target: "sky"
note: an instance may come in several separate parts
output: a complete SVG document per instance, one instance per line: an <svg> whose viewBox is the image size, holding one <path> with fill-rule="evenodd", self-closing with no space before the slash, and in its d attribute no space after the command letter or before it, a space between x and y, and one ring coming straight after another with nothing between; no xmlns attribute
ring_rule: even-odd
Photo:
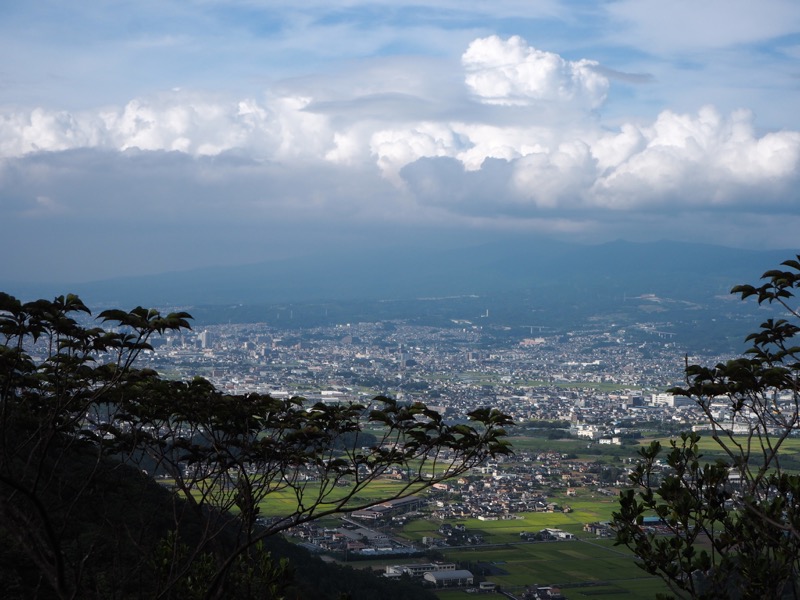
<svg viewBox="0 0 800 600"><path fill-rule="evenodd" d="M0 9L0 159L0 281L72 282L255 262L343 248L478 241L523 235L579 242L673 240L757 248L798 248L800 225L800 3L795 0L568 0L442 0L420 3L397 0L83 0L79 2L5 0Z"/></svg>

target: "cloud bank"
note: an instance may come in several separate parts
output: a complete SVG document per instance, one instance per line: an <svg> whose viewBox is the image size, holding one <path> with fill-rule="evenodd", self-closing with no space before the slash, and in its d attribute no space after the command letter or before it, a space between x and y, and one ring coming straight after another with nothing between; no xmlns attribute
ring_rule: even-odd
<svg viewBox="0 0 800 600"><path fill-rule="evenodd" d="M121 223L121 228L177 229L187 223L198 232L216 223L227 230L205 234L221 243L239 244L239 252L199 252L192 236L174 234L197 252L175 252L176 261L234 260L259 255L256 242L244 244L236 230L304 228L316 236L329 227L443 226L554 233L592 240L657 236L735 243L759 217L765 224L780 223L774 238L763 243L792 245L800 214L796 193L800 170L800 131L759 132L752 112L742 108L726 113L709 104L689 113L662 109L654 118L604 121L604 110L617 83L603 66L589 58L570 59L533 46L519 36L475 38L464 48L459 65L385 59L315 80L287 80L248 96L179 89L130 100L122 105L79 110L9 109L0 110L0 214L21 233L5 238L6 251L37 229L58 236L57 223L74 223L74 231L90 236L88 223Z"/></svg>

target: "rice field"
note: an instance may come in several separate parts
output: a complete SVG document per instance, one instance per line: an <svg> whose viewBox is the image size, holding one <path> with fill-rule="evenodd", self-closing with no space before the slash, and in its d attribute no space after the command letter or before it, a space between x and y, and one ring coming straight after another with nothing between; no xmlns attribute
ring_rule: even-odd
<svg viewBox="0 0 800 600"><path fill-rule="evenodd" d="M633 556L626 549L613 546L613 542L606 540L578 540L574 541L523 543L449 551L445 553L447 560L461 563L475 574L495 583L510 592L521 592L527 586L541 585L558 587L569 600L597 596L608 600L653 597L660 592L667 592L666 587L659 579L649 576L636 566ZM440 598L459 598L469 596L464 592L459 595L449 594Z"/></svg>
<svg viewBox="0 0 800 600"><path fill-rule="evenodd" d="M403 483L388 479L384 480L379 479L372 482L366 487L355 494L348 503L349 506L356 506L374 502L391 497L403 489ZM271 516L286 516L293 513L299 504L296 494L291 490L280 490L269 494L259 505L260 514ZM329 501L335 501L344 498L346 494L351 493L351 488L344 486L340 486L333 489L327 499ZM310 483L306 489L304 496L307 505L319 492L318 484Z"/></svg>
<svg viewBox="0 0 800 600"><path fill-rule="evenodd" d="M472 519L457 520L466 526L468 532L482 534L486 545L461 548L442 548L445 561L460 563L480 577L500 585L504 590L521 594L526 586L551 585L559 587L568 600L596 597L606 600L654 598L657 593L666 593L667 589L661 580L647 574L636 565L633 555L625 547L615 546L613 539L600 539L583 531L583 525L588 522L607 521L618 507L617 497L593 495L588 492L579 492L577 497L552 498L563 505L568 503L573 510L569 513L557 512L522 513L518 519L491 521ZM577 536L578 540L550 542L523 542L519 532L537 532L545 528L561 529ZM410 539L419 540L424 536L441 537L437 530L441 523L437 521L417 520L406 525L403 534ZM475 596L462 591L448 591L438 594L442 600L453 600Z"/></svg>

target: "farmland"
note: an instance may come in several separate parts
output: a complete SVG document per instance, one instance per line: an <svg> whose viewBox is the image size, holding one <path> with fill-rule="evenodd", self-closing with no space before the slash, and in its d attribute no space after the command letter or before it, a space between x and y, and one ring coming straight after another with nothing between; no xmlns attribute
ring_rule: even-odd
<svg viewBox="0 0 800 600"><path fill-rule="evenodd" d="M538 462L518 463L521 457L547 451L562 456L571 456L570 460L556 459L560 464L551 481L543 481L536 492L561 508L554 510L523 511L497 520L470 516L434 518L436 502L448 505L461 501L458 495L436 489L421 494L432 502L421 515L406 518L402 526L387 523L380 525L381 532L410 541L422 549L424 537L428 544L427 557L401 559L396 557L350 563L356 566L381 570L386 565L435 559L452 562L473 572L477 578L490 581L513 593L532 585L555 585L569 599L597 596L605 599L650 597L667 590L659 579L649 576L636 566L633 555L625 548L614 546L612 539L598 537L583 530L586 523L609 521L618 504L615 486L581 485L569 486L561 481L561 473L576 473L576 469L594 466L598 469L621 468L623 459L636 455L636 446L616 447L591 445L579 440L552 440L528 436L514 438L515 458L501 466L498 471L524 478ZM289 514L296 505L296 499L284 492L272 494L261 504L261 514L276 516ZM354 499L358 504L394 495L402 484L398 481L377 480ZM480 536L480 545L454 545L453 539L445 541L439 529L444 523L463 525L468 534ZM574 535L578 539L568 541L528 542L521 538L520 533L537 533L546 528L559 529ZM495 477L477 474L465 477L479 485L497 485ZM441 598L472 597L464 591L449 591L441 593ZM336 528L342 524L335 519L325 519L317 525L321 528ZM489 494L503 495L501 491L490 490Z"/></svg>
<svg viewBox="0 0 800 600"><path fill-rule="evenodd" d="M651 597L667 589L661 581L638 568L632 555L625 547L614 546L612 538L601 538L584 530L584 524L609 521L618 504L618 490L624 487L624 467L640 446L649 444L654 437L624 446L603 446L574 439L548 439L529 435L513 437L516 457L499 465L493 474L474 473L463 478L448 491L432 490L420 493L431 501L421 515L403 517L402 523L379 523L382 532L412 542L418 547L427 547L427 556L411 559L387 558L351 563L360 567L382 569L384 565L436 559L454 563L512 593L523 594L525 586L552 585L560 588L563 595L570 600L596 596L605 599ZM503 475L514 475L512 481L526 481L549 460L552 476L533 483L530 494L540 494L558 509L516 512L497 519L464 514L442 516L438 505L469 504L467 489L469 481L479 489L489 487L488 492L471 492L488 499L516 493L512 483L504 483ZM353 499L353 504L365 504L395 495L404 484L391 480L376 480ZM297 506L297 499L284 491L270 494L260 506L262 515L279 516L290 514ZM574 535L577 539L565 541L525 541L520 533L534 534L545 529L559 529ZM439 527L446 523L462 526L470 536L480 539L479 543L446 539ZM712 461L719 452L709 434L701 439L701 451ZM785 459L795 458L800 448L800 440L788 439L784 451ZM317 524L322 528L334 529L342 524L335 518L326 518ZM464 591L447 591L440 594L441 599L469 597ZM601 483L602 473L610 469L618 473L616 481ZM540 460L522 458L542 453L561 458ZM334 491L335 496L346 493L345 487ZM661 445L669 447L669 439L660 438ZM308 491L313 494L315 484L309 483Z"/></svg>
<svg viewBox="0 0 800 600"><path fill-rule="evenodd" d="M462 521L468 532L481 534L486 544L481 546L441 549L443 560L457 563L470 570L477 576L492 581L511 593L524 591L525 586L548 585L559 587L567 599L598 597L607 600L654 597L656 593L666 591L665 585L658 579L648 575L636 566L633 555L624 547L615 546L612 539L599 539L583 530L583 523L608 520L617 506L616 497L598 496L583 491L576 497L554 497L556 501L569 503L572 513L522 513L517 519L490 521L467 519ZM575 535L577 540L550 542L522 542L520 532L536 532L546 528L561 529ZM427 520L415 520L406 525L402 533L411 540L421 540L423 536L436 536L440 523ZM471 597L465 591L449 591L438 594L442 600Z"/></svg>

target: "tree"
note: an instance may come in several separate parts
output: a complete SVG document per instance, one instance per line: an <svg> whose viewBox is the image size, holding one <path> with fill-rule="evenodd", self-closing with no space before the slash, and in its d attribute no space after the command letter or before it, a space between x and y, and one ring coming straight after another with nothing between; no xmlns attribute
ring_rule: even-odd
<svg viewBox="0 0 800 600"><path fill-rule="evenodd" d="M798 598L800 590L800 475L788 449L790 437L797 435L800 422L800 347L797 343L800 318L794 295L800 286L800 256L782 263L783 268L765 272L760 286L738 285L731 292L757 301L764 309L777 308L781 316L770 316L745 340L750 346L742 357L710 367L686 364L687 385L671 392L693 397L708 423L713 444L707 458L702 453L703 442L697 433L685 433L664 453L658 441L640 451L641 461L629 476L636 488L621 493L619 510L614 516L618 542L632 549L646 571L661 576L677 596L697 598ZM650 514L659 524L647 527L644 518Z"/></svg>
<svg viewBox="0 0 800 600"><path fill-rule="evenodd" d="M139 597L246 597L246 589L278 585L286 579L286 566L269 561L261 542L286 528L325 516L363 508L391 499L363 495L370 482L393 470L405 477L390 497L400 499L467 470L491 456L510 453L504 430L510 419L495 409L479 409L469 414L470 422L449 424L422 403L404 404L379 396L371 404L311 405L301 398L280 400L263 395L225 395L203 379L167 381L151 370L135 368L136 359L156 335L189 328L188 313L161 314L153 309L108 310L97 315L103 326L82 325L92 314L75 295L25 303L0 292L0 535L25 554L29 576L14 580L22 598L34 588L43 597L126 597L127 590L135 590ZM259 513L266 497L276 492L291 493L298 507L290 515L275 518ZM86 527L88 514L98 526ZM154 478L170 486L154 485Z"/></svg>

